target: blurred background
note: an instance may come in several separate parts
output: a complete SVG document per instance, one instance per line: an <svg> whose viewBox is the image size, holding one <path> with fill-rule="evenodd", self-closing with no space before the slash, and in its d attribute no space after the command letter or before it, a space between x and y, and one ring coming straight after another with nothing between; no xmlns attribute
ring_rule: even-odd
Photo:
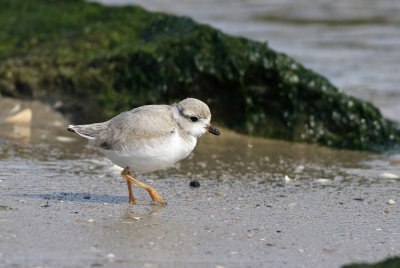
<svg viewBox="0 0 400 268"><path fill-rule="evenodd" d="M311 69L325 76L335 85L347 93L368 101L379 107L385 117L395 120L400 121L400 74L400 2L396 0L339 0L335 1L319 0L207 0L204 1L187 0L100 0L92 2L98 2L109 5L118 5L137 4L149 10L164 12L192 17L199 22L209 24L229 34L243 36L255 40L266 41L274 50L286 53Z"/></svg>

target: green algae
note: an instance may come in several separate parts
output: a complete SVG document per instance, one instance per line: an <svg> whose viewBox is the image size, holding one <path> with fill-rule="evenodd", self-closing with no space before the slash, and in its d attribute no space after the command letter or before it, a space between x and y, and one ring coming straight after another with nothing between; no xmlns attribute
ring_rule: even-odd
<svg viewBox="0 0 400 268"><path fill-rule="evenodd" d="M60 100L64 103L59 109L78 123L108 118L120 112L140 105L152 103L170 103L189 96L204 100L211 106L213 117L219 124L242 133L286 140L315 143L340 148L368 150L379 150L388 149L400 143L400 133L396 123L383 118L378 109L368 103L343 94L325 78L302 65L283 53L279 53L269 48L267 43L252 41L244 38L230 36L209 26L196 23L190 18L148 12L137 6L113 7L79 1L58 1L50 0L32 1L13 0L0 2L0 25L5 31L0 32L0 93L7 96L36 98L52 102Z"/></svg>
<svg viewBox="0 0 400 268"><path fill-rule="evenodd" d="M2 211L15 210L15 209L8 206L2 205L0 205L0 211Z"/></svg>
<svg viewBox="0 0 400 268"><path fill-rule="evenodd" d="M398 257L392 257L378 263L370 264L364 263L356 264L352 264L343 266L343 268L395 268L400 267L400 258Z"/></svg>

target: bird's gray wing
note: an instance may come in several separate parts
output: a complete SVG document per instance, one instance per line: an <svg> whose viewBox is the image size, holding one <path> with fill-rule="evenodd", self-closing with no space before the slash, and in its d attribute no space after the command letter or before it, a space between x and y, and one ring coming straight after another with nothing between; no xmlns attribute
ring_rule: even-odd
<svg viewBox="0 0 400 268"><path fill-rule="evenodd" d="M117 151L121 150L123 146L128 144L136 146L142 143L146 140L162 137L166 137L175 130L176 124L170 106L166 105L146 105L121 114L108 121L107 128L101 131L95 138L92 144L96 147L108 150L113 150Z"/></svg>

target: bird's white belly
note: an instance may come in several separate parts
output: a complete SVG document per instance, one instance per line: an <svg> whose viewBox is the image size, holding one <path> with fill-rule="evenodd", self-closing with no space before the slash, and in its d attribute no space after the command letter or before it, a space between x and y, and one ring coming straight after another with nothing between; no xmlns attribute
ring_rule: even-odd
<svg viewBox="0 0 400 268"><path fill-rule="evenodd" d="M197 139L191 136L189 141L181 138L178 133L174 133L167 138L157 139L153 139L141 142L135 143L135 145L126 145L121 151L101 150L113 163L123 168L128 167L135 172L142 173L154 171L168 168L189 155L196 145Z"/></svg>

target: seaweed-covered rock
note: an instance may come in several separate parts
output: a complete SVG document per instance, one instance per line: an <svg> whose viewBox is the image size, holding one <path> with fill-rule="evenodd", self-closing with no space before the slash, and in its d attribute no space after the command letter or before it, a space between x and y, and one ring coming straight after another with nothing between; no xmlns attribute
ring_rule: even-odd
<svg viewBox="0 0 400 268"><path fill-rule="evenodd" d="M356 264L352 264L343 266L343 268L396 268L400 267L400 257L392 257L378 263L370 264L364 263Z"/></svg>
<svg viewBox="0 0 400 268"><path fill-rule="evenodd" d="M9 0L0 3L0 44L0 93L7 96L35 98L58 103L57 107L77 121L101 120L140 105L152 103L170 103L189 96L201 99L210 104L214 119L222 125L240 132L255 135L297 141L312 142L341 148L379 150L389 148L400 143L400 132L396 123L383 118L378 109L370 104L339 92L327 79L305 67L288 56L270 49L267 44L225 34L209 26L196 23L191 18L148 12L137 6L113 7L76 0L41 0L35 1Z"/></svg>

